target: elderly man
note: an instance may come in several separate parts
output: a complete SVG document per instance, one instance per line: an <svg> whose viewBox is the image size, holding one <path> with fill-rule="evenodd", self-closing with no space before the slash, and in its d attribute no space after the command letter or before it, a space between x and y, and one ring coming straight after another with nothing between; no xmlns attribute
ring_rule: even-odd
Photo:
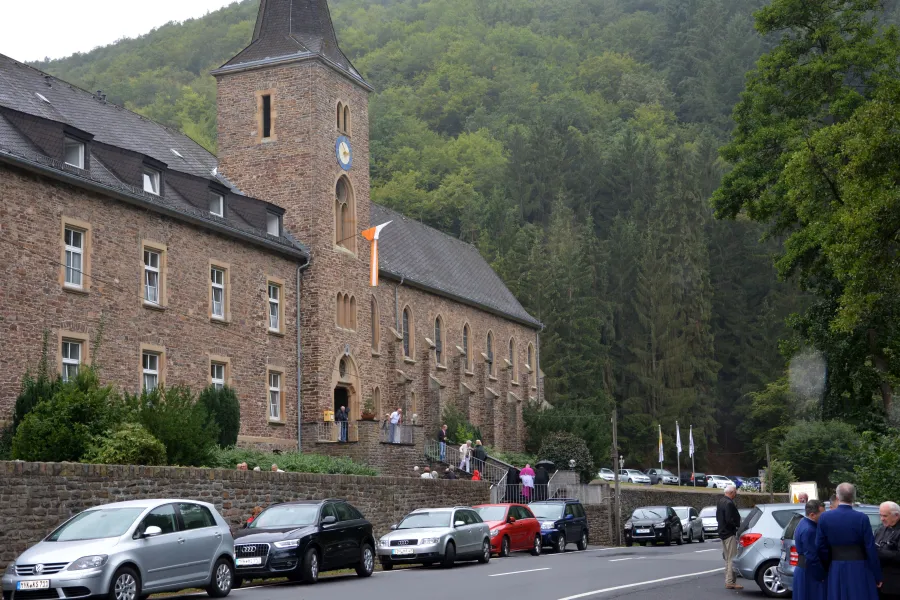
<svg viewBox="0 0 900 600"><path fill-rule="evenodd" d="M894 502L885 502L880 505L879 511L882 527L875 533L875 544L877 548L883 575L883 583L879 591L879 595L882 600L900 600L900 505Z"/></svg>
<svg viewBox="0 0 900 600"><path fill-rule="evenodd" d="M736 535L741 523L740 514L734 502L737 493L734 485L729 485L724 489L724 494L719 500L717 504L716 516L719 536L722 541L723 549L723 556L726 564L725 571L725 588L739 590L744 587L736 583L733 561L737 553L737 540Z"/></svg>
<svg viewBox="0 0 900 600"><path fill-rule="evenodd" d="M794 535L794 542L798 555L798 562L793 575L793 600L826 600L827 592L825 581L826 577L826 571L818 557L816 543L817 524L821 514L825 511L824 503L817 500L810 500L804 506L805 518L797 525Z"/></svg>
<svg viewBox="0 0 900 600"><path fill-rule="evenodd" d="M801 492L798 496L798 503L805 505L809 502L809 498L807 493L803 492Z"/></svg>
<svg viewBox="0 0 900 600"><path fill-rule="evenodd" d="M882 572L871 526L868 518L864 513L854 510L855 488L851 483L841 483L836 492L839 503L838 508L827 512L821 516L818 522L816 540L817 554L822 564L828 565L827 586L827 600L877 600L878 596L877 590L882 584Z"/></svg>

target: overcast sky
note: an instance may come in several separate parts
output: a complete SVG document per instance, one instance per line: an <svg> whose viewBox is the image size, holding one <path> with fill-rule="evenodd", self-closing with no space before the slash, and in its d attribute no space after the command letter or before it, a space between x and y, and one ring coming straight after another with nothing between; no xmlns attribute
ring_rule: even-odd
<svg viewBox="0 0 900 600"><path fill-rule="evenodd" d="M86 52L96 47L110 44L123 37L134 38L170 21L179 21L200 16L229 4L234 0L154 0L148 3L132 0L0 0L3 15L0 19L0 53L23 62L68 56L76 52Z"/></svg>

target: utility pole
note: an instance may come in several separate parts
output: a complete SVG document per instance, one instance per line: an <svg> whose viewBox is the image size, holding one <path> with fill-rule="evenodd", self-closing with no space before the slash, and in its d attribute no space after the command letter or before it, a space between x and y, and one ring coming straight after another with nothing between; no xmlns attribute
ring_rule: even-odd
<svg viewBox="0 0 900 600"><path fill-rule="evenodd" d="M616 531L613 539L617 545L622 545L621 537L623 532L621 525L620 491L619 484L619 466L617 436L617 410L615 406L612 415L612 447L611 454L612 466L614 474L615 498L615 525Z"/></svg>
<svg viewBox="0 0 900 600"><path fill-rule="evenodd" d="M770 452L769 443L766 443L767 467L765 482L767 489L768 487L770 498L770 503L774 503L774 487L772 483L771 455Z"/></svg>

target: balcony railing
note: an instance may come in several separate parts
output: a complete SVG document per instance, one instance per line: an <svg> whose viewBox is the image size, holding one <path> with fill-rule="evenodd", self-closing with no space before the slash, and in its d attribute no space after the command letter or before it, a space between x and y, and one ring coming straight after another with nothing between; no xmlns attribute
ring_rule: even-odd
<svg viewBox="0 0 900 600"><path fill-rule="evenodd" d="M358 428L356 422L320 422L318 425L318 442L324 442L341 443L358 441Z"/></svg>
<svg viewBox="0 0 900 600"><path fill-rule="evenodd" d="M394 425L386 423L380 432L380 440L382 443L401 444L408 444L410 445L414 443L414 426L398 424Z"/></svg>

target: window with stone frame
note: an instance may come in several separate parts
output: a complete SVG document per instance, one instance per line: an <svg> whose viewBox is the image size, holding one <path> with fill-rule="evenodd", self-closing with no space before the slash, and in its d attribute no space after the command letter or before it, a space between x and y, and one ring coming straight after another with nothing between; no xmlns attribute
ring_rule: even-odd
<svg viewBox="0 0 900 600"><path fill-rule="evenodd" d="M517 353L517 348L515 339L511 337L508 346L508 359L511 365L511 379L513 383L518 384L518 376Z"/></svg>
<svg viewBox="0 0 900 600"><path fill-rule="evenodd" d="M355 212L356 212L354 195L348 178L342 175L337 182L335 192L335 244L354 253L356 252L356 223Z"/></svg>
<svg viewBox="0 0 900 600"><path fill-rule="evenodd" d="M283 373L275 370L269 369L267 373L268 405L268 418L270 421L281 422L284 420L284 402L282 390L283 378Z"/></svg>
<svg viewBox="0 0 900 600"><path fill-rule="evenodd" d="M527 352L527 366L529 370L529 376L530 382L532 387L536 387L536 380L537 372L536 374L535 353L535 349L533 344L529 342Z"/></svg>
<svg viewBox="0 0 900 600"><path fill-rule="evenodd" d="M441 316L437 316L434 323L434 335L435 353L436 365L443 365L443 325Z"/></svg>
<svg viewBox="0 0 900 600"><path fill-rule="evenodd" d="M142 372L143 390L150 392L158 388L161 382L161 361L162 357L161 353L145 350L142 353Z"/></svg>
<svg viewBox="0 0 900 600"><path fill-rule="evenodd" d="M213 264L210 268L210 315L212 319L222 320L226 320L226 270L219 266Z"/></svg>
<svg viewBox="0 0 900 600"><path fill-rule="evenodd" d="M143 265L143 275L142 279L143 287L143 302L145 306L154 307L164 307L166 303L166 246L159 244L145 242L142 247Z"/></svg>
<svg viewBox="0 0 900 600"><path fill-rule="evenodd" d="M76 340L63 339L61 346L61 357L62 361L61 374L63 382L68 382L76 377L82 364L83 346L84 341Z"/></svg>
<svg viewBox="0 0 900 600"><path fill-rule="evenodd" d="M486 339L486 351L488 367L488 374L492 376L494 375L494 366L493 343L493 336L491 332L488 332Z"/></svg>
<svg viewBox="0 0 900 600"><path fill-rule="evenodd" d="M284 313L283 284L279 281L269 279L267 282L267 323L269 332L279 334L284 332Z"/></svg>
<svg viewBox="0 0 900 600"><path fill-rule="evenodd" d="M67 225L64 229L65 261L65 273L64 284L69 287L80 289L83 288L83 272L85 242L85 232Z"/></svg>
<svg viewBox="0 0 900 600"><path fill-rule="evenodd" d="M463 328L462 347L464 352L465 368L466 371L472 371L472 352L470 346L470 342L471 334L469 325L466 323Z"/></svg>
<svg viewBox="0 0 900 600"><path fill-rule="evenodd" d="M378 352L380 348L380 337L381 333L380 328L380 312L377 300L373 294L371 301L371 337L372 349L374 352Z"/></svg>
<svg viewBox="0 0 900 600"><path fill-rule="evenodd" d="M210 383L215 389L220 390L224 388L226 384L226 364L224 363L212 361L210 364Z"/></svg>
<svg viewBox="0 0 900 600"><path fill-rule="evenodd" d="M403 308L402 319L402 336L404 357L412 360L414 353L414 344L413 331L414 325L411 310L408 306Z"/></svg>

